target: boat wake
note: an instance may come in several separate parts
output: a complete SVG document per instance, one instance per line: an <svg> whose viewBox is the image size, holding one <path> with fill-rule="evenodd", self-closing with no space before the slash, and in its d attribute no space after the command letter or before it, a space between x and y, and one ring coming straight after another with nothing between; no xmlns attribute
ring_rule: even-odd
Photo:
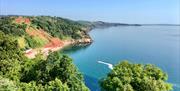
<svg viewBox="0 0 180 91"><path fill-rule="evenodd" d="M104 64L108 66L108 68L112 70L113 69L113 65L109 63L101 61L96 61L99 63Z"/></svg>

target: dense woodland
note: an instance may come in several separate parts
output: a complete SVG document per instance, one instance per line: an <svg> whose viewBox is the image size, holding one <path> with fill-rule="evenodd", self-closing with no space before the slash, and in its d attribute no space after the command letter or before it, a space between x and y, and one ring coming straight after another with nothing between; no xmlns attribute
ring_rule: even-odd
<svg viewBox="0 0 180 91"><path fill-rule="evenodd" d="M12 35L6 35L2 32L0 32L0 83L0 90L8 90L12 91L16 90L29 91L42 91L46 90L47 91L52 90L59 91L70 91L68 90L75 91L88 91L88 88L85 86L82 75L79 72L72 62L72 59L65 55L63 55L57 52L52 53L46 58L48 59L43 59L42 55L38 55L35 59L29 59L24 56L22 51L18 47L17 42Z"/></svg>
<svg viewBox="0 0 180 91"><path fill-rule="evenodd" d="M56 52L50 53L46 59L41 54L37 55L35 59L29 59L24 56L24 49L29 48L35 48L40 46L44 44L44 40L33 37L28 34L25 30L29 27L34 28L36 32L41 29L48 33L48 35L53 37L57 37L61 39L78 39L86 37L89 37L87 33L88 25L78 23L70 20L57 17L43 16L38 16L34 17L30 16L23 16L23 18L29 18L31 22L29 23L17 23L14 21L18 16L4 16L0 18L0 91L60 91L89 91L88 87L85 85L84 80L82 74L78 70L73 63L71 58L66 55L59 53L61 52ZM110 73L104 79L100 80L100 85L102 88L102 90L109 91L168 91L172 89L172 86L166 82L167 78L167 74L165 74L162 70L157 67L153 65L146 65L127 63L129 62L125 61L116 65Z"/></svg>
<svg viewBox="0 0 180 91"><path fill-rule="evenodd" d="M89 26L87 26L71 20L58 17L42 16L23 16L21 17L30 19L31 24L29 25L31 26L40 29L42 29L50 34L55 37L58 37L62 39L65 37L70 37L74 39L83 38L81 37L86 37L88 36L86 28ZM15 19L19 17L20 16L4 16L0 17L0 30L6 33L8 33L12 34L16 36L21 36L25 34L25 32L24 31L27 25L28 24L23 23L21 24L17 24L13 22ZM79 33L80 32L82 33Z"/></svg>
<svg viewBox="0 0 180 91"><path fill-rule="evenodd" d="M22 22L24 18L25 19L29 19L28 23L25 22L17 23L16 19L20 18L18 17L20 16L4 16L0 17L0 31L4 32L6 34L12 34L16 38L21 40L25 40L24 47L25 48L31 48L42 47L46 42L47 44L47 40L40 38L38 37L40 36L33 37L29 35L26 31L26 29L28 29L32 31L35 30L42 30L50 35L50 36L59 38L63 40L70 39L77 39L88 38L89 36L87 33L89 29L88 26L79 23L74 21L58 17L42 16L22 16ZM20 21L19 19L18 21ZM22 43L21 45L23 45Z"/></svg>

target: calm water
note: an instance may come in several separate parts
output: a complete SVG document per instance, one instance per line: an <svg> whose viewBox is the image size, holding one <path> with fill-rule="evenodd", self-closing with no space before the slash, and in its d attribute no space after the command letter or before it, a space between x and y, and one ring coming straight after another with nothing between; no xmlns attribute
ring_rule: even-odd
<svg viewBox="0 0 180 91"><path fill-rule="evenodd" d="M98 63L97 61L104 61L113 64L115 64L123 60L128 60L134 63L140 63L145 64L149 63L154 64L158 66L166 72L168 73L169 77L168 83L169 82L175 84L174 89L174 91L180 91L180 36L180 27L178 26L132 26L128 27L116 27L101 29L95 29L90 32L90 34L94 41L91 45L82 47L80 46L76 46L68 48L63 52L66 53L70 55L74 60L74 62L82 73L84 74L86 85L93 91L97 91L99 90L98 81L96 80L100 79L106 75L110 70L106 65Z"/></svg>

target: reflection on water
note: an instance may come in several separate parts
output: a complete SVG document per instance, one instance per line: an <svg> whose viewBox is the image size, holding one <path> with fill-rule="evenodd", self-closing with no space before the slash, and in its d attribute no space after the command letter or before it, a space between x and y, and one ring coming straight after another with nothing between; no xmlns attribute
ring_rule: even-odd
<svg viewBox="0 0 180 91"><path fill-rule="evenodd" d="M81 50L84 50L90 46L90 44L80 44L78 45L71 45L64 48L59 52L61 52L65 54L71 54Z"/></svg>

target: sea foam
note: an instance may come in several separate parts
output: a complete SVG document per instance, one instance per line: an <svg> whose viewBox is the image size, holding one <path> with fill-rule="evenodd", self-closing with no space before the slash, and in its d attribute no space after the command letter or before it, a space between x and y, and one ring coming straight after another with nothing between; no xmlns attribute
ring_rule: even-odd
<svg viewBox="0 0 180 91"><path fill-rule="evenodd" d="M108 66L108 68L112 70L113 69L113 65L109 63L101 61L96 61L99 63L104 64Z"/></svg>

